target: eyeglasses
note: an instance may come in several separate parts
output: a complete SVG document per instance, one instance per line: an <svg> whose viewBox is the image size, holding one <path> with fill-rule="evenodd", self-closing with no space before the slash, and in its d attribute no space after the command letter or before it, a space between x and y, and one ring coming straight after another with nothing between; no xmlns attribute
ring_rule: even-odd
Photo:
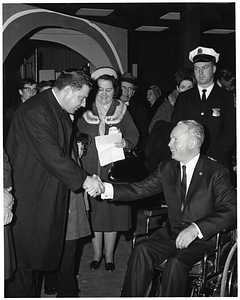
<svg viewBox="0 0 240 300"><path fill-rule="evenodd" d="M26 91L30 93L31 92L35 92L35 93L39 90L36 88L25 87L22 89L28 90Z"/></svg>
<svg viewBox="0 0 240 300"><path fill-rule="evenodd" d="M132 92L134 89L131 87L129 87L121 86L122 91L125 92Z"/></svg>

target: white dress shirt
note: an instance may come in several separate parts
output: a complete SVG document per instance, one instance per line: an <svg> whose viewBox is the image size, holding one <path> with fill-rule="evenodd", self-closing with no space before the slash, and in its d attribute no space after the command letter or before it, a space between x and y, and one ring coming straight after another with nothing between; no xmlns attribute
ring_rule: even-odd
<svg viewBox="0 0 240 300"><path fill-rule="evenodd" d="M206 101L208 97L212 90L214 86L214 81L209 87L205 88L201 87L198 85L199 95L200 93L200 98L202 98L202 90L205 89L206 91Z"/></svg>

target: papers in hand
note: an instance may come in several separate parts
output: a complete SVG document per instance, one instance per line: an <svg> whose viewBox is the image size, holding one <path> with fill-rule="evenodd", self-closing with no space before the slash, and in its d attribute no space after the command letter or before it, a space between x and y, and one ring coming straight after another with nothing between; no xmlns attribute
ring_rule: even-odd
<svg viewBox="0 0 240 300"><path fill-rule="evenodd" d="M122 133L117 132L119 133L113 133L108 135L98 136L95 137L96 146L98 153L99 161L101 166L104 166L112 162L113 162L125 159L123 148L118 148L114 146L114 143L122 140Z"/></svg>

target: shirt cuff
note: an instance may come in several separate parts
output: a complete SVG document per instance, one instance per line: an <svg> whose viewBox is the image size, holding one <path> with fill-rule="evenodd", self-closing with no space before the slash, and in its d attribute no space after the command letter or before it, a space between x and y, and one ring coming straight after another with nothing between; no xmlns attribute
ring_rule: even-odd
<svg viewBox="0 0 240 300"><path fill-rule="evenodd" d="M203 236L200 229L199 229L198 225L193 222L192 221L193 226L194 224L198 231L198 238L201 239L203 238Z"/></svg>
<svg viewBox="0 0 240 300"><path fill-rule="evenodd" d="M101 194L101 199L113 199L114 192L113 185L111 183L103 182L103 183L105 187L105 192Z"/></svg>

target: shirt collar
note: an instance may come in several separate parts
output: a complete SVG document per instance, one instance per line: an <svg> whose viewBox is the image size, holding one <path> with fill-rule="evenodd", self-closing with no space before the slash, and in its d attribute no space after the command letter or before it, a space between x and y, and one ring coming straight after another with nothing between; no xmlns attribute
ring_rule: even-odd
<svg viewBox="0 0 240 300"><path fill-rule="evenodd" d="M53 89L51 89L54 96L61 107L62 107L62 106L58 98L57 97L57 96Z"/></svg>
<svg viewBox="0 0 240 300"><path fill-rule="evenodd" d="M198 153L195 157L186 164L184 164L180 162L181 167L181 169L183 165L185 165L187 170L193 170L195 167L200 156L200 153Z"/></svg>
<svg viewBox="0 0 240 300"><path fill-rule="evenodd" d="M206 97L207 99L212 90L214 86L214 81L209 87L205 88L201 87L198 85L198 87L199 93L201 98L202 96L202 90L205 89L206 89Z"/></svg>

